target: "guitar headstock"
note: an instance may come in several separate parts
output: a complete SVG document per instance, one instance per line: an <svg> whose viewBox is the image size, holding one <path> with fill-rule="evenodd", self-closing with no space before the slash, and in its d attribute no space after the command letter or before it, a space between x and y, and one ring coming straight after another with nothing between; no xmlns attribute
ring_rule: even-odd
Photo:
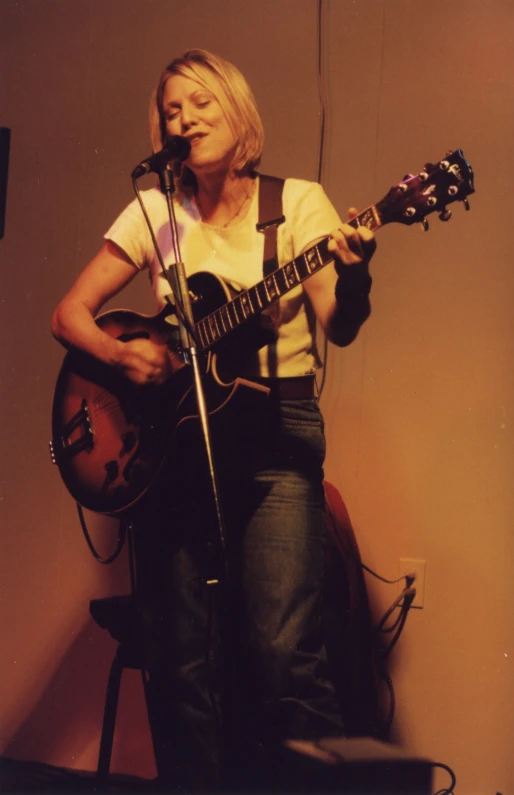
<svg viewBox="0 0 514 795"><path fill-rule="evenodd" d="M447 205L456 201L462 201L468 211L469 205L466 197L474 192L473 175L472 169L465 159L461 150L449 151L446 158L435 164L426 164L424 169L417 175L408 175L391 189L387 194L376 206L382 224L397 222L409 225L420 221L426 230L429 224L425 217L433 212L439 211L440 220L447 221L451 216L451 211L447 209Z"/></svg>

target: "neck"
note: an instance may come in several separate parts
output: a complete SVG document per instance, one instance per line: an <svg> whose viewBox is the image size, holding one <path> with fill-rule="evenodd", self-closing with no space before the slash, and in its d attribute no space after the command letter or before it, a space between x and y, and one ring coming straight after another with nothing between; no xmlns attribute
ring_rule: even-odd
<svg viewBox="0 0 514 795"><path fill-rule="evenodd" d="M197 175L196 201L201 214L204 221L223 225L228 224L237 217L244 214L253 184L253 178L247 175L239 176L230 172L214 173Z"/></svg>

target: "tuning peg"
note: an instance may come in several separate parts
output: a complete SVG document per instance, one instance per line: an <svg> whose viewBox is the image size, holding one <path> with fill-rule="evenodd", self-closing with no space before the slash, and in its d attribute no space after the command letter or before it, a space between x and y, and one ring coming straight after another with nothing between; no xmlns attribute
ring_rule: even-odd
<svg viewBox="0 0 514 795"><path fill-rule="evenodd" d="M470 205L468 200L466 197L462 200L466 211L469 211L470 209Z"/></svg>
<svg viewBox="0 0 514 795"><path fill-rule="evenodd" d="M439 214L439 217L441 221L445 222L449 221L452 216L452 212L445 207Z"/></svg>
<svg viewBox="0 0 514 795"><path fill-rule="evenodd" d="M429 229L429 223L427 219L428 218L423 218L421 224L422 227L424 231L428 231Z"/></svg>

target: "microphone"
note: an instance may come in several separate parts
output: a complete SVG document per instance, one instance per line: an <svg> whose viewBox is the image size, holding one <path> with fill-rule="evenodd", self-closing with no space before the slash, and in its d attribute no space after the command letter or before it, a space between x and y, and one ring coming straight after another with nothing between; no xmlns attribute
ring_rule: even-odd
<svg viewBox="0 0 514 795"><path fill-rule="evenodd" d="M175 160L183 161L188 158L191 148L191 144L187 139L181 136L175 135L167 138L162 149L144 160L134 168L131 174L132 179L137 179L151 172L159 173L164 170L170 161Z"/></svg>

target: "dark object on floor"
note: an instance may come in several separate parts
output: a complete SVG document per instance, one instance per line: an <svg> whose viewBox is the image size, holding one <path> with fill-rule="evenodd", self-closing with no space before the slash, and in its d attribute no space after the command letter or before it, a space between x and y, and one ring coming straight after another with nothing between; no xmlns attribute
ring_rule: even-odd
<svg viewBox="0 0 514 795"><path fill-rule="evenodd" d="M287 744L290 756L290 769L295 772L289 779L287 788L280 787L280 791L300 793L327 793L336 792L342 795L430 795L432 791L432 763L428 759L412 755L395 746L368 738L324 738L316 742L291 741Z"/></svg>
<svg viewBox="0 0 514 795"><path fill-rule="evenodd" d="M74 770L56 767L42 763L7 759L0 759L0 793L126 793L159 792L153 781L126 775L112 775L102 781L99 780L94 772Z"/></svg>

